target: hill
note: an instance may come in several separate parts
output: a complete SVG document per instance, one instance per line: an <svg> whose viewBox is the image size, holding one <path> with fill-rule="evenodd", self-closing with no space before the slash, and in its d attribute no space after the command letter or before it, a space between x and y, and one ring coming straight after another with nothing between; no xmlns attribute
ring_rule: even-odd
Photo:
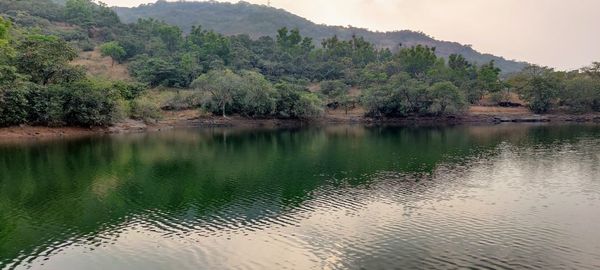
<svg viewBox="0 0 600 270"><path fill-rule="evenodd" d="M354 35L362 36L367 40L382 48L397 49L399 44L406 46L411 46L419 44L436 47L438 55L446 58L451 54L461 54L468 60L480 64L494 60L504 73L519 72L527 63L508 60L489 54L483 54L466 45L453 42L437 40L423 33L408 30L389 32L376 32L361 28L323 25L314 23L306 19L281 9L241 2L236 4L213 2L170 2L160 1L153 4L141 5L133 8L115 7L114 9L123 21L127 23L135 22L140 18L154 18L181 27L184 31L189 32L192 26L200 25L204 28L213 30L226 35L247 34L255 38L263 36L274 36L280 27L297 28L301 31L303 35L311 37L318 43L322 40L336 35L342 39L349 39Z"/></svg>

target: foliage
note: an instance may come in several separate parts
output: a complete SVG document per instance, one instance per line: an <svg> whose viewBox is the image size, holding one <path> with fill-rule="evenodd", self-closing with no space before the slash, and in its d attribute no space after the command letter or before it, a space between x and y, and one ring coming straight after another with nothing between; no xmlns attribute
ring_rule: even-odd
<svg viewBox="0 0 600 270"><path fill-rule="evenodd" d="M275 85L278 95L276 115L283 118L296 118L303 119L316 118L322 116L323 112L323 102L318 96L310 92L305 88L299 85L290 83L283 82Z"/></svg>
<svg viewBox="0 0 600 270"><path fill-rule="evenodd" d="M7 108L0 115L6 124L29 123L52 125L109 125L123 116L123 104L129 104L132 117L147 120L157 119L161 108L174 110L201 107L211 112L225 116L235 114L250 117L313 118L322 116L325 107L349 109L360 101L371 117L400 117L462 113L467 103L478 103L484 95L504 99L507 93L518 92L535 112L544 113L557 106L581 113L599 109L600 64L596 63L581 70L567 73L531 66L506 81L502 81L500 67L507 67L507 60L479 55L468 47L449 48L447 44L414 32L385 33L387 40L395 40L382 46L380 34L354 28L338 28L334 31L305 22L278 25L276 29L266 23L261 36L252 31L256 24L250 24L230 32L214 26L221 23L208 23L203 27L186 23L185 29L157 19L137 19L129 24L123 24L112 10L103 4L88 0L67 0L63 7L46 0L30 0L14 1L0 0L0 13L10 20L0 19L0 86ZM78 54L72 46L88 50L93 49L98 43L102 54L127 65L136 83L101 81L87 76L82 68L69 64ZM170 3L162 2L145 8L195 7L209 5L220 12L234 6L244 11L275 13L285 17L284 13L262 9L250 4L188 3ZM146 87L173 87L178 92L190 87L195 89L195 93L154 102L143 93ZM306 86L320 84L320 93L311 93ZM315 46L313 40L321 40L320 47ZM164 21L183 19L178 16ZM200 22L208 19L198 15Z"/></svg>
<svg viewBox="0 0 600 270"><path fill-rule="evenodd" d="M380 117L384 116L391 117L400 117L412 114L417 115L423 115L428 113L431 102L427 90L427 84L416 79L411 78L408 73L401 73L393 76L387 84L369 89L363 97L363 103L369 115L376 117Z"/></svg>
<svg viewBox="0 0 600 270"><path fill-rule="evenodd" d="M330 97L337 97L347 95L350 88L348 85L343 82L339 80L333 80L331 81L325 81L321 82L320 86L321 88L321 93Z"/></svg>
<svg viewBox="0 0 600 270"><path fill-rule="evenodd" d="M432 85L428 90L431 96L432 104L430 108L430 111L435 114L442 115L448 113L455 113L461 111L465 107L466 103L465 99L461 92L455 85L450 82L440 82Z"/></svg>
<svg viewBox="0 0 600 270"><path fill-rule="evenodd" d="M270 82L266 80L264 76L256 72L250 71L243 71L241 75L241 84L238 95L239 113L247 116L260 117L269 116L275 114L277 98L277 94Z"/></svg>
<svg viewBox="0 0 600 270"><path fill-rule="evenodd" d="M401 49L397 56L396 56L400 66L401 70L408 73L412 76L417 77L423 77L429 69L433 67L436 62L437 58L435 52L436 48L432 48L427 46L418 45L410 48L405 48Z"/></svg>
<svg viewBox="0 0 600 270"><path fill-rule="evenodd" d="M141 97L136 99L131 102L131 110L130 114L131 118L139 120L143 120L144 122L149 123L154 122L162 117L161 109L157 103L147 97Z"/></svg>
<svg viewBox="0 0 600 270"><path fill-rule="evenodd" d="M70 81L80 79L82 74L68 65L78 54L64 41L54 36L34 35L29 35L23 39L17 47L16 63L19 73L25 74L30 76L33 82L44 85L51 83L56 83L62 81Z"/></svg>
<svg viewBox="0 0 600 270"><path fill-rule="evenodd" d="M106 126L119 121L122 113L119 106L119 102L121 98L120 93L108 83L104 82L85 80L63 86L64 110L64 123L77 126Z"/></svg>
<svg viewBox="0 0 600 270"><path fill-rule="evenodd" d="M6 89L0 89L0 126L18 125L26 122L28 114L27 109L28 105L27 94L26 90L21 87L16 86Z"/></svg>
<svg viewBox="0 0 600 270"><path fill-rule="evenodd" d="M111 57L112 61L112 65L114 66L115 61L122 61L125 56L126 56L126 52L124 48L117 42L114 41L112 42L105 43L99 47L102 55L104 56Z"/></svg>
<svg viewBox="0 0 600 270"><path fill-rule="evenodd" d="M238 91L241 86L241 77L228 69L223 70L215 70L202 75L192 83L192 87L200 91L210 94L210 99L205 104L206 108L212 111L220 111L225 118L226 115L227 107L233 104L234 98L238 95Z"/></svg>
<svg viewBox="0 0 600 270"><path fill-rule="evenodd" d="M510 83L521 96L524 100L528 102L531 110L537 113L547 113L551 108L553 103L557 97L560 90L560 83L561 81L557 74L551 69L532 65L526 68L519 74L511 78Z"/></svg>
<svg viewBox="0 0 600 270"><path fill-rule="evenodd" d="M107 6L103 3L97 4L90 0L68 0L65 4L65 18L68 22L87 27L103 27L112 26L120 23L118 16Z"/></svg>
<svg viewBox="0 0 600 270"><path fill-rule="evenodd" d="M437 48L436 52L438 56L448 58L450 54L462 54L469 62L479 64L487 63L493 60L506 73L519 72L525 64L477 52L469 46L455 43L436 40L422 33L411 31L377 32L354 27L332 26L317 24L283 10L270 8L241 1L237 4L223 3L216 1L204 1L200 2L188 1L160 1L156 3L132 8L116 8L115 10L126 23L135 23L140 18L155 18L180 27L184 33L190 33L193 26L201 25L206 29L212 29L217 32L226 35L236 35L242 32L253 37L269 36L273 38L277 35L278 28L286 27L291 30L298 28L303 35L315 41L320 42L335 36L340 40L352 40L354 36L358 38L362 38L376 48L388 48L395 51L399 44L409 47L419 44L428 44ZM334 78L326 77L318 80L336 79ZM360 58L355 58L356 62L360 62ZM268 78L269 74L261 72Z"/></svg>
<svg viewBox="0 0 600 270"><path fill-rule="evenodd" d="M567 106L571 111L578 112L600 111L600 78L596 78L592 76L576 76L565 81L564 91L559 92L558 96L561 101L562 105Z"/></svg>
<svg viewBox="0 0 600 270"><path fill-rule="evenodd" d="M188 85L188 79L181 73L181 69L170 59L156 58L152 58L147 55L141 55L131 62L129 66L130 73L140 81L153 87L157 86L178 87L184 87Z"/></svg>

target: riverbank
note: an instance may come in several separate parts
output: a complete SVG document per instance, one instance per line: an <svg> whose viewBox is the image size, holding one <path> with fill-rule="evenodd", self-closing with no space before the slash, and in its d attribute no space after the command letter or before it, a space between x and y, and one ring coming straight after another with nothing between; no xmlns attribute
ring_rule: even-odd
<svg viewBox="0 0 600 270"><path fill-rule="evenodd" d="M364 117L364 113L360 111L351 111L347 113L335 112L328 112L326 116L317 120L310 121L275 119L254 119L237 116L233 116L225 118L221 117L201 115L197 110L191 110L175 112L167 112L162 120L151 123L134 120L127 120L110 127L96 127L92 128L72 127L57 127L21 126L0 128L0 142L15 140L43 140L61 138L71 138L84 137L93 135L129 133L152 132L177 128L187 128L196 127L200 128L217 127L260 128L295 127L310 125L345 124L363 124L368 125L391 124L414 125L447 125L470 124L491 124L507 122L516 123L600 123L600 113L575 115L575 114L556 113L543 115L532 114L527 109L517 108L483 107L474 106L464 115L436 117L414 117L375 119Z"/></svg>

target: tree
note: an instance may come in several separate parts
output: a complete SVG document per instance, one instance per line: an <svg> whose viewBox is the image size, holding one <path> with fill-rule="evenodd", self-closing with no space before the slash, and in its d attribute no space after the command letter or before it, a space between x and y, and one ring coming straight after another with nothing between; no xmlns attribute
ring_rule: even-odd
<svg viewBox="0 0 600 270"><path fill-rule="evenodd" d="M232 104L237 93L237 92L242 84L242 80L240 76L228 69L222 70L214 70L202 75L192 83L192 87L203 92L209 93L211 95L212 101L221 111L223 117L226 117L226 112L227 106Z"/></svg>
<svg viewBox="0 0 600 270"><path fill-rule="evenodd" d="M345 95L347 95L350 88L350 87L343 82L344 81L336 80L332 80L330 81L325 81L321 82L320 86L321 90L321 93L330 97L337 97Z"/></svg>
<svg viewBox="0 0 600 270"><path fill-rule="evenodd" d="M265 77L259 73L252 71L241 71L241 81L240 88L238 91L239 99L235 102L239 104L239 111L245 115L254 117L257 116L263 117L275 114L277 98L277 94L269 81L265 79Z"/></svg>
<svg viewBox="0 0 600 270"><path fill-rule="evenodd" d="M7 65L10 60L14 55L14 49L10 46L9 45L9 37L10 39L9 33L11 26L11 25L10 21L4 20L1 16L0 19L0 66L3 65ZM2 76L1 74L0 77Z"/></svg>
<svg viewBox="0 0 600 270"><path fill-rule="evenodd" d="M305 87L295 84L282 82L275 86L278 94L277 107L276 113L279 117L288 118L307 119L320 117L323 113L323 102L318 95L309 92Z"/></svg>
<svg viewBox="0 0 600 270"><path fill-rule="evenodd" d="M76 51L68 45L65 41L54 36L36 35L28 35L17 48L16 62L19 73L30 75L32 81L39 84L45 85L55 80L63 80L57 75L64 74L65 68L71 68L68 64L70 61L74 60L77 55Z"/></svg>
<svg viewBox="0 0 600 270"><path fill-rule="evenodd" d="M591 66L585 67L581 70L587 75L596 79L600 79L600 62L593 62Z"/></svg>
<svg viewBox="0 0 600 270"><path fill-rule="evenodd" d="M565 81L565 85L564 90L559 92L558 96L561 102L561 104L569 107L571 111L578 112L600 111L600 81L596 80L592 77L586 76L576 76Z"/></svg>
<svg viewBox="0 0 600 270"><path fill-rule="evenodd" d="M126 54L126 52L124 48L117 42L112 41L114 42L109 42L102 45L101 44L100 50L102 55L106 57L111 57L112 61L111 67L112 66L114 66L115 61L121 61Z"/></svg>
<svg viewBox="0 0 600 270"><path fill-rule="evenodd" d="M404 48L400 50L396 57L399 64L402 70L408 73L412 76L422 78L428 70L434 66L437 60L437 57L435 53L436 48L421 45L417 45L410 48Z"/></svg>
<svg viewBox="0 0 600 270"><path fill-rule="evenodd" d="M453 113L458 112L462 110L466 104L465 99L461 92L455 85L450 82L440 82L432 85L428 90L431 96L432 102L431 108L431 112L435 114L442 115L448 113Z"/></svg>
<svg viewBox="0 0 600 270"><path fill-rule="evenodd" d="M477 77L478 86L485 92L490 93L494 93L500 91L502 88L502 83L499 77L501 72L501 70L495 66L495 62L493 60L486 64L485 64L478 68Z"/></svg>
<svg viewBox="0 0 600 270"><path fill-rule="evenodd" d="M551 109L552 103L557 96L560 90L560 80L551 68L530 65L518 74L509 79L509 83L521 97L529 103L530 109L537 113L546 113Z"/></svg>

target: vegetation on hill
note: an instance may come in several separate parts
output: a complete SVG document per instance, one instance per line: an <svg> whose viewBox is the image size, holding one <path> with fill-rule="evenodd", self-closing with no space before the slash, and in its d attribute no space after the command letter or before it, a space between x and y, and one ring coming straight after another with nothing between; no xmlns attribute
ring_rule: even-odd
<svg viewBox="0 0 600 270"><path fill-rule="evenodd" d="M226 35L248 34L253 38L268 36L274 37L277 30L283 27L290 29L299 29L304 35L313 39L318 43L335 35L344 40L351 39L353 35L362 37L379 48L387 48L395 52L399 47L399 43L403 47L408 48L419 44L435 48L438 56L446 58L453 54L461 54L469 61L478 64L484 64L494 60L497 66L507 73L518 72L527 65L525 63L507 60L503 58L477 52L469 46L453 42L439 41L423 33L411 31L376 32L354 27L330 26L317 24L283 10L260 5L251 4L243 1L235 4L210 1L206 2L174 2L158 1L157 3L144 5L132 8L117 7L113 8L125 23L133 23L142 18L154 18L180 27L184 32L189 33L194 26L201 25L205 28Z"/></svg>
<svg viewBox="0 0 600 270"><path fill-rule="evenodd" d="M494 60L480 65L457 53L446 58L439 57L437 48L419 44L394 51L376 46L363 37L356 35L346 38L334 35L322 40L320 45L297 29L279 28L273 36L254 38L246 34L227 36L199 26L193 26L187 34L177 26L153 19L140 19L134 23L124 24L109 7L86 0L67 0L63 6L47 0L0 1L0 126L24 124L98 126L110 125L125 117L147 120L159 118L161 109L177 110L201 108L205 111L224 116L235 114L250 117L309 119L319 117L328 109L342 108L346 111L360 105L372 117L436 116L462 113L471 104L477 103L485 96L493 96L501 105L511 93L519 93L533 111L542 113L557 109L579 112L600 111L600 63L578 71L557 72L547 68L531 66L505 80L500 79L501 70ZM115 68L116 63L124 63L135 82L116 81L112 78L99 78L72 63L80 50L103 55L112 60L108 68ZM146 88L164 88L177 93L158 105ZM358 94L350 89L361 89Z"/></svg>

